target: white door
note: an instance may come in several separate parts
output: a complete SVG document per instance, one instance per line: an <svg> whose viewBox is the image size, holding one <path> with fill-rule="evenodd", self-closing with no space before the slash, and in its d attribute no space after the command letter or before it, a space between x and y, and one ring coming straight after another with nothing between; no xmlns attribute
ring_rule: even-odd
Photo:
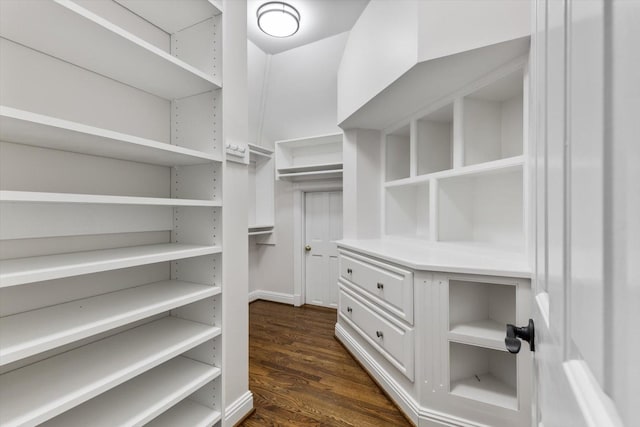
<svg viewBox="0 0 640 427"><path fill-rule="evenodd" d="M330 192L305 192L305 303L333 308L337 308L338 255L336 241L342 238L342 191L332 191Z"/></svg>
<svg viewBox="0 0 640 427"><path fill-rule="evenodd" d="M640 76L640 2L625 0L537 0L535 5L531 70L533 93L532 106L533 140L531 156L534 166L535 224L534 309L537 343L535 362L537 409L534 415L536 422L545 427L584 426L600 427L637 425L640 417L640 335L636 326L640 322Z"/></svg>

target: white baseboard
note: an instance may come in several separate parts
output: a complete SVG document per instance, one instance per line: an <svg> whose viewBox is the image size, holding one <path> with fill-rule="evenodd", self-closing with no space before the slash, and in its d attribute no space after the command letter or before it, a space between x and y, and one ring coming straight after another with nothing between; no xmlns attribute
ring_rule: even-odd
<svg viewBox="0 0 640 427"><path fill-rule="evenodd" d="M229 405L226 408L224 412L223 426L228 427L233 426L241 421L244 417L250 413L253 408L253 395L251 391L248 391L241 396Z"/></svg>
<svg viewBox="0 0 640 427"><path fill-rule="evenodd" d="M338 322L335 327L335 335L339 340L365 368L369 373L409 418L417 426L467 427L475 427L479 425L473 424L466 420L454 417L447 414L436 412L421 406L408 394L392 376L388 374L357 340L353 338L347 329Z"/></svg>
<svg viewBox="0 0 640 427"><path fill-rule="evenodd" d="M261 290L254 290L249 293L249 303L258 300L264 300L274 302L287 304L294 305L295 299L293 294L288 294L284 293Z"/></svg>

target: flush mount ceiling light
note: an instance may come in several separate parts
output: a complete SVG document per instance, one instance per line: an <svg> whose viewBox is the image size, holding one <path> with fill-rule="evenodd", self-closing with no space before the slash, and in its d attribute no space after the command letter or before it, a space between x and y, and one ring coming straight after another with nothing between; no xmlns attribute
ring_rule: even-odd
<svg viewBox="0 0 640 427"><path fill-rule="evenodd" d="M295 8L288 4L283 2L267 2L260 6L257 11L257 19L258 27L265 33L274 37L282 38L291 36L297 32L299 28L300 14Z"/></svg>

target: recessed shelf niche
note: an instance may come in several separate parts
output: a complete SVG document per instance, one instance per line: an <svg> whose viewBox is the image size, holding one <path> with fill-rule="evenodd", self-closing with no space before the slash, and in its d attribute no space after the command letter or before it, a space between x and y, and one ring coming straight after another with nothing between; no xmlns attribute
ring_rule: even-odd
<svg viewBox="0 0 640 427"><path fill-rule="evenodd" d="M511 157L523 155L523 71L520 69L462 98L462 119L464 147L464 165L471 165Z"/></svg>
<svg viewBox="0 0 640 427"><path fill-rule="evenodd" d="M479 401L493 405L516 410L518 406L517 395L517 365L516 356L507 352L458 343L450 343L450 393L462 397Z"/></svg>
<svg viewBox="0 0 640 427"><path fill-rule="evenodd" d="M385 152L386 174L385 181L392 181L410 177L410 125L408 124L393 132L386 135Z"/></svg>
<svg viewBox="0 0 640 427"><path fill-rule="evenodd" d="M466 343L486 346L505 351L504 340L507 323L516 324L516 286L512 285L481 283L453 280L449 280L449 339Z"/></svg>
<svg viewBox="0 0 640 427"><path fill-rule="evenodd" d="M416 184L388 187L386 190L386 205L385 212L386 234L392 236L424 239L428 239L430 235L429 220L429 182L423 182Z"/></svg>
<svg viewBox="0 0 640 427"><path fill-rule="evenodd" d="M453 167L452 161L453 153L453 105L450 104L417 120L417 171L418 175L422 175L450 169Z"/></svg>

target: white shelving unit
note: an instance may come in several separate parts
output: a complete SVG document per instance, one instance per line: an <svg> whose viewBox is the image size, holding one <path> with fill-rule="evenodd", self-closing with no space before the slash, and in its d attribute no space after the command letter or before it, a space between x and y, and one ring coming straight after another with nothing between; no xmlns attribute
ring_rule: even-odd
<svg viewBox="0 0 640 427"><path fill-rule="evenodd" d="M504 339L506 323L516 324L516 286L512 285L467 282L461 281L449 280L449 339L458 342L475 345L479 345L505 351Z"/></svg>
<svg viewBox="0 0 640 427"><path fill-rule="evenodd" d="M410 177L411 142L410 127L408 124L399 129L388 133L386 136L385 147L385 180L388 182Z"/></svg>
<svg viewBox="0 0 640 427"><path fill-rule="evenodd" d="M275 222L274 199L275 195L274 188L275 181L273 151L257 145L249 144L250 163L249 166L249 182L248 191L250 195L248 229L249 236L258 236L267 235L273 232Z"/></svg>
<svg viewBox="0 0 640 427"><path fill-rule="evenodd" d="M526 166L523 154L526 144L524 121L524 61L520 61L495 72L493 76L471 86L463 93L442 101L386 132L384 140L384 161L385 167L383 236L413 238L433 242L452 242L475 247L482 246L525 254L527 245L526 212L526 177L523 172Z"/></svg>
<svg viewBox="0 0 640 427"><path fill-rule="evenodd" d="M319 179L341 178L343 165L342 154L342 133L287 140L276 141L275 147L277 178L282 179L296 181Z"/></svg>
<svg viewBox="0 0 640 427"><path fill-rule="evenodd" d="M52 0L40 2L0 1L0 326L0 424L8 426L37 425L140 425L169 419L172 425L220 424L222 416L222 297L225 287L222 281L222 187L225 157L222 135L222 2L195 0L181 2Z"/></svg>
<svg viewBox="0 0 640 427"><path fill-rule="evenodd" d="M453 121L453 104L450 104L436 111L416 120L417 166L417 175L423 175L450 169L453 167L453 138L454 134Z"/></svg>

